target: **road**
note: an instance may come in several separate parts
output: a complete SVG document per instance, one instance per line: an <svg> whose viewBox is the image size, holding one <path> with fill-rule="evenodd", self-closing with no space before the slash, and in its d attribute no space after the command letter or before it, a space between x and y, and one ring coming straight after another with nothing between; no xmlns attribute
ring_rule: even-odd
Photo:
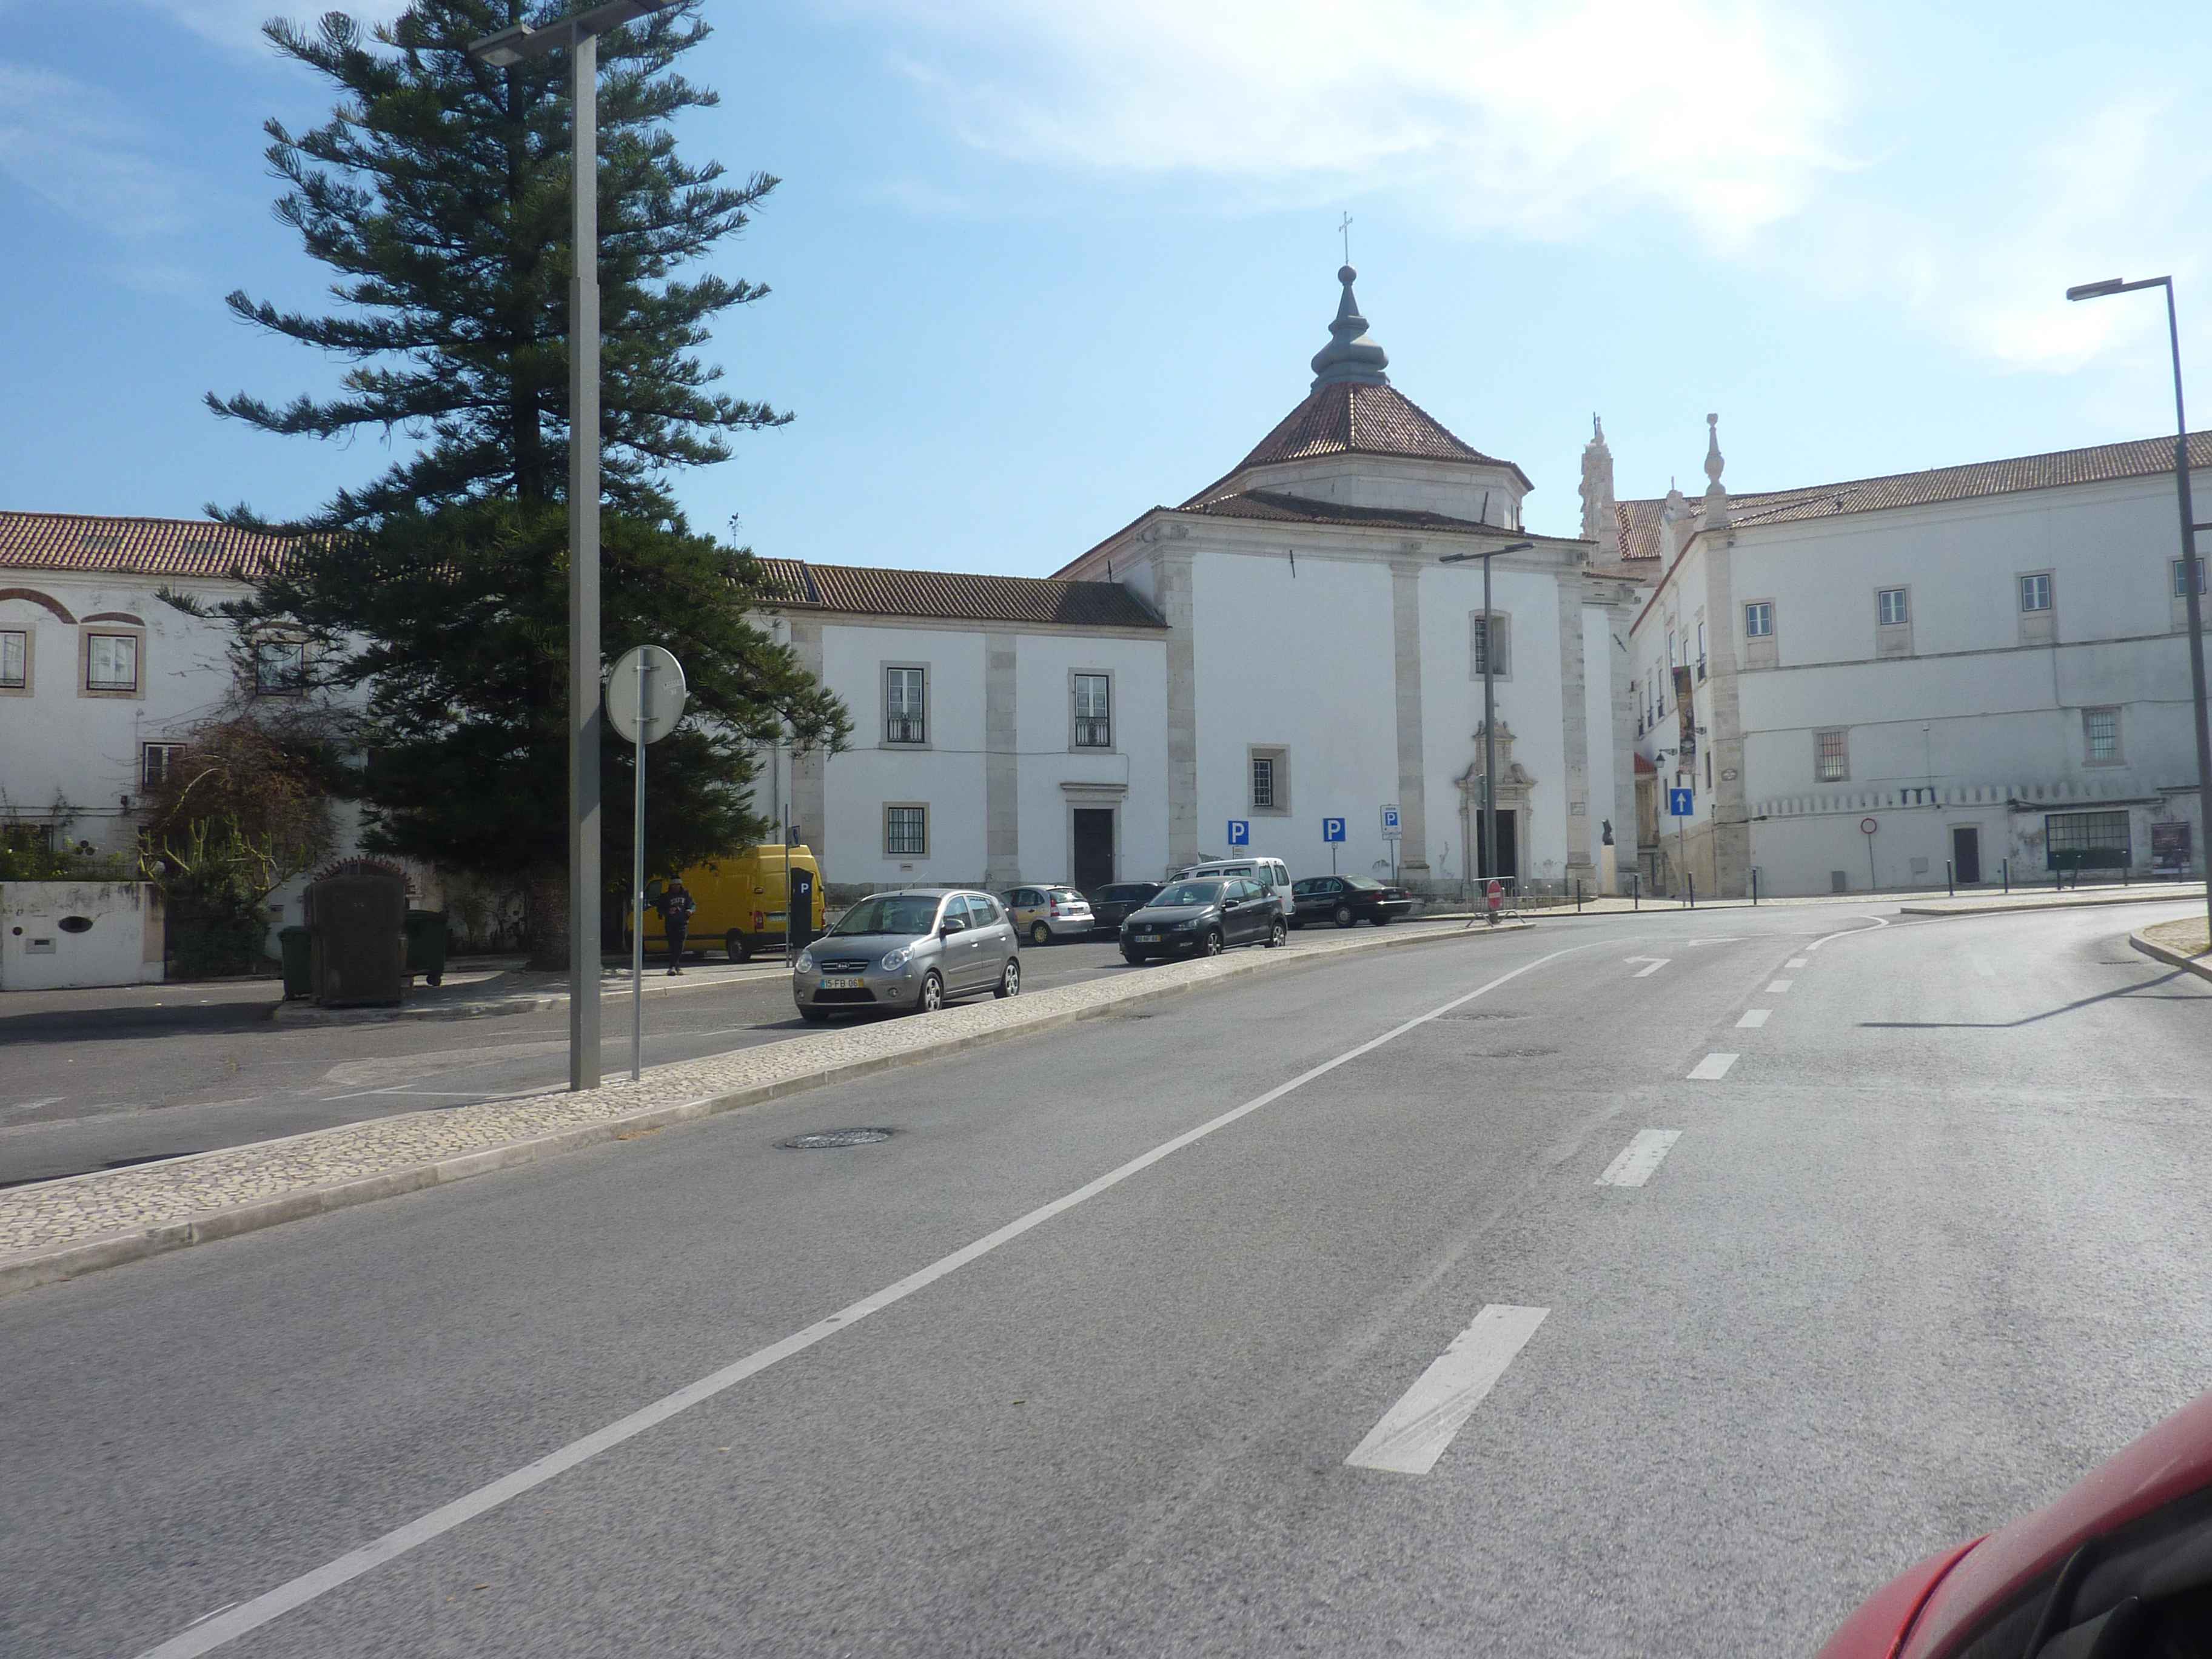
<svg viewBox="0 0 2212 1659"><path fill-rule="evenodd" d="M1852 1605L1904 1565L2036 1505L2212 1382L2205 1067L2212 987L2132 954L2124 930L2187 909L2173 905L1911 922L1833 908L1568 924L1256 979L750 1111L100 1273L0 1302L9 1410L0 1415L0 1650L40 1656L639 1655L1808 1653ZM777 1150L795 1132L886 1127L890 1139L834 1152Z"/></svg>
<svg viewBox="0 0 2212 1659"><path fill-rule="evenodd" d="M100 995L94 1009L87 993L33 996L34 1012L0 1014L0 1043L9 1057L0 1083L0 1188L242 1144L368 1118L566 1086L567 1008L466 1021L410 1021L339 1027L278 1027L269 1018L274 981L205 987L179 985ZM765 964L743 980L663 991L657 976L646 1003L645 1062L654 1066L805 1034L781 967ZM1023 950L1026 987L1034 990L1127 969L1110 939ZM605 999L604 1059L610 1075L628 1066L629 1003L626 995Z"/></svg>

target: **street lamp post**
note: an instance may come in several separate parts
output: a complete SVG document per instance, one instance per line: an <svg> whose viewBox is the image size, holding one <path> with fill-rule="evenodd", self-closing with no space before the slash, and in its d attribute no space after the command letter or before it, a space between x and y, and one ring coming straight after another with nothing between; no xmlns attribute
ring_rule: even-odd
<svg viewBox="0 0 2212 1659"><path fill-rule="evenodd" d="M1483 625L1484 776L1482 817L1483 878L1494 878L1497 868L1495 780L1494 639L1491 561L1498 555L1530 550L1534 544L1526 540L1480 552L1445 555L1439 562L1448 565L1480 558L1483 574Z"/></svg>
<svg viewBox="0 0 2212 1659"><path fill-rule="evenodd" d="M594 1089L600 1084L601 824L600 750L603 718L600 677L600 339L598 257L596 103L598 35L673 3L676 0L613 0L544 26L520 24L473 42L466 48L471 59L501 70L565 47L571 53L573 121L573 265L570 311L568 842L570 1089Z"/></svg>
<svg viewBox="0 0 2212 1659"><path fill-rule="evenodd" d="M2065 292L2070 302L2155 287L2163 288L2166 295L2176 407L2175 472L2181 544L2181 565L2192 686L2195 739L2198 776L2200 857L2204 860L2208 877L2206 901L2208 927L2212 927L2212 718L2208 718L2207 683L2200 591L2205 568L2196 550L2195 532L2204 526L2194 522L2175 300L2171 276L2131 282L2113 278L2072 287Z"/></svg>

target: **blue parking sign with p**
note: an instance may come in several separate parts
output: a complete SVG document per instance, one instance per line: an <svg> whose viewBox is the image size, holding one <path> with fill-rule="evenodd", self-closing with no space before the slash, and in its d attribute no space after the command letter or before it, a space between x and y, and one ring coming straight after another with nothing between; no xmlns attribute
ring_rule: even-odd
<svg viewBox="0 0 2212 1659"><path fill-rule="evenodd" d="M1227 822L1227 845L1233 847L1243 847L1250 845L1249 821L1231 819Z"/></svg>
<svg viewBox="0 0 2212 1659"><path fill-rule="evenodd" d="M1322 838L1325 843L1342 842L1346 841L1346 820L1341 817L1323 817L1322 822Z"/></svg>
<svg viewBox="0 0 2212 1659"><path fill-rule="evenodd" d="M1686 817L1693 815L1693 790L1689 787L1669 787L1668 792L1668 811L1670 816Z"/></svg>

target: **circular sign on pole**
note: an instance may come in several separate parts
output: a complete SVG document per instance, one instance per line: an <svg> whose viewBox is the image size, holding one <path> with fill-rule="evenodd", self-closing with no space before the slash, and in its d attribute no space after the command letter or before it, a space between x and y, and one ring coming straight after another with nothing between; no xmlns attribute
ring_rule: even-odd
<svg viewBox="0 0 2212 1659"><path fill-rule="evenodd" d="M1871 836L1876 832L1878 826L1876 818L1869 817L1863 819L1860 827L1863 833Z"/></svg>
<svg viewBox="0 0 2212 1659"><path fill-rule="evenodd" d="M671 733L681 718L688 700L688 689L681 665L670 652L658 646L642 646L626 652L615 664L605 690L605 712L617 730L627 741L652 744ZM640 674L641 659L646 671Z"/></svg>

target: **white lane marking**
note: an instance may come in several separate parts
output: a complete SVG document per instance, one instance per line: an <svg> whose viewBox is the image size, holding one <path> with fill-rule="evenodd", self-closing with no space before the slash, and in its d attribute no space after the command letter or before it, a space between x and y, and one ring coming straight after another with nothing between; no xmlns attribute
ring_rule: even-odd
<svg viewBox="0 0 2212 1659"><path fill-rule="evenodd" d="M1802 969L1809 965L1809 957L1800 956L1790 958L1785 963L1785 967L1791 969Z"/></svg>
<svg viewBox="0 0 2212 1659"><path fill-rule="evenodd" d="M1808 955L1817 951L1827 943L1843 938L1868 933L1891 926L1887 919L1870 916L1863 918L1872 923L1870 927L1848 929L1832 933L1812 942L1803 948Z"/></svg>
<svg viewBox="0 0 2212 1659"><path fill-rule="evenodd" d="M585 1462L919 1291L1181 1151L1341 1066L1553 961L1598 945L1595 941L1550 952L1403 1023L1176 1137L836 1313L694 1382L510 1474L392 1530L348 1553L169 1638L142 1656L140 1659L196 1659Z"/></svg>
<svg viewBox="0 0 2212 1659"><path fill-rule="evenodd" d="M1687 1075L1688 1080L1717 1080L1725 1077L1740 1056L1735 1053L1714 1052L1707 1054Z"/></svg>
<svg viewBox="0 0 2212 1659"><path fill-rule="evenodd" d="M1765 1008L1747 1009L1735 1024L1738 1029L1758 1029L1766 1023L1772 1011Z"/></svg>
<svg viewBox="0 0 2212 1659"><path fill-rule="evenodd" d="M1688 946L1694 947L1737 942L1742 942L1744 936L1722 936L1715 937L1693 939L1685 941Z"/></svg>
<svg viewBox="0 0 2212 1659"><path fill-rule="evenodd" d="M1428 1473L1466 1421L1547 1316L1548 1309L1489 1304L1385 1414L1346 1461L1346 1466L1416 1475Z"/></svg>
<svg viewBox="0 0 2212 1659"><path fill-rule="evenodd" d="M1785 978L1778 978L1771 981L1765 988L1768 994L1784 994L1790 991L1794 981Z"/></svg>
<svg viewBox="0 0 2212 1659"><path fill-rule="evenodd" d="M1626 963L1641 963L1650 964L1639 969L1632 977L1645 977L1655 974L1672 959L1644 957L1632 957L1623 960Z"/></svg>
<svg viewBox="0 0 2212 1659"><path fill-rule="evenodd" d="M62 1102L65 1097L52 1097L28 1101L7 1109L6 1115L31 1112Z"/></svg>
<svg viewBox="0 0 2212 1659"><path fill-rule="evenodd" d="M1672 1130L1645 1129L1639 1132L1598 1178L1597 1184L1638 1188L1643 1187L1683 1132Z"/></svg>

